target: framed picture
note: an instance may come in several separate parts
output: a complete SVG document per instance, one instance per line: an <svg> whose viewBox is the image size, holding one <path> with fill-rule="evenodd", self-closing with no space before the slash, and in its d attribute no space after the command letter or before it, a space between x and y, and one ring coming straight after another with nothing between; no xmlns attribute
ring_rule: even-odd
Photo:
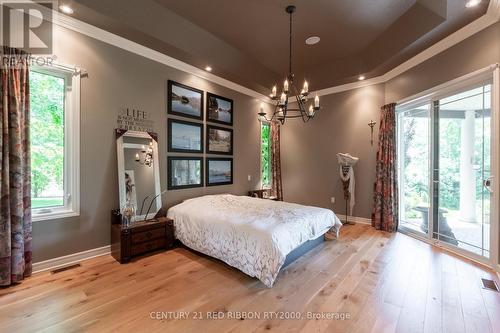
<svg viewBox="0 0 500 333"><path fill-rule="evenodd" d="M220 96L211 93L207 93L207 121L229 125L233 125L233 100Z"/></svg>
<svg viewBox="0 0 500 333"><path fill-rule="evenodd" d="M233 183L233 158L206 158L206 172L207 186L228 185Z"/></svg>
<svg viewBox="0 0 500 333"><path fill-rule="evenodd" d="M188 188L203 187L203 157L185 157L169 156L168 159L168 185L167 183L168 190L172 190Z"/></svg>
<svg viewBox="0 0 500 333"><path fill-rule="evenodd" d="M167 112L174 115L198 119L203 120L203 91L169 80L168 83L168 108Z"/></svg>
<svg viewBox="0 0 500 333"><path fill-rule="evenodd" d="M168 152L203 153L203 124L173 119L168 118Z"/></svg>
<svg viewBox="0 0 500 333"><path fill-rule="evenodd" d="M207 153L212 154L216 154L233 155L233 130L231 129L209 125L207 125L207 136L206 143Z"/></svg>

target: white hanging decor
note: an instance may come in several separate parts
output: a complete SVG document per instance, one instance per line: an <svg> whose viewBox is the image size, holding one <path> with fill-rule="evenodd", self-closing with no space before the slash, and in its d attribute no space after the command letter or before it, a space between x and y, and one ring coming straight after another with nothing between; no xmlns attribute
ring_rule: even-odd
<svg viewBox="0 0 500 333"><path fill-rule="evenodd" d="M355 182L354 171L353 167L359 160L359 158L353 156L348 153L338 153L337 156L339 165L340 177L344 185L344 192L344 197L349 200L349 215L352 216L355 203ZM348 215L346 210L346 221ZM348 182L348 186L345 186L347 184ZM347 211L347 205L346 208Z"/></svg>

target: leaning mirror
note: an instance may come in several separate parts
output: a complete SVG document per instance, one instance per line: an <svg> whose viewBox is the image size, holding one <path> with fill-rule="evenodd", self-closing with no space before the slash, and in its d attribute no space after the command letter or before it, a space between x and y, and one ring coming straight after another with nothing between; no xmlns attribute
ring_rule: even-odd
<svg viewBox="0 0 500 333"><path fill-rule="evenodd" d="M157 211L161 209L161 195L158 160L158 150L157 137L156 133L146 132L129 131L121 129L116 129L117 145L120 210L124 219L128 217L128 222L138 221L153 217Z"/></svg>

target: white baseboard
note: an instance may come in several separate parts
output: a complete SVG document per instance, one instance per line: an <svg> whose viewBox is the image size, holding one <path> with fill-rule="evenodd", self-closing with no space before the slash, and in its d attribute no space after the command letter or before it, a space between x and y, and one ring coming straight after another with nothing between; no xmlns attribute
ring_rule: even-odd
<svg viewBox="0 0 500 333"><path fill-rule="evenodd" d="M347 221L356 223L363 224L371 225L371 219L361 217L351 216L347 216ZM344 215L336 214L337 216L341 221L343 224L346 220L346 216Z"/></svg>
<svg viewBox="0 0 500 333"><path fill-rule="evenodd" d="M109 254L111 249L110 245L102 247L93 249L64 256L43 261L39 262L33 264L33 273L37 273L49 270L51 270L71 265L79 262L83 260L90 259L92 258Z"/></svg>

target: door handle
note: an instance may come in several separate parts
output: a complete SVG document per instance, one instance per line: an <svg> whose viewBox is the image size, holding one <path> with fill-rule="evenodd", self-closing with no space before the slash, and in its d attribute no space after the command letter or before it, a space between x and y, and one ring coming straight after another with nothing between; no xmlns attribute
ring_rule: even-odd
<svg viewBox="0 0 500 333"><path fill-rule="evenodd" d="M483 186L491 193L493 193L493 191L491 187L492 183L494 177L492 176L488 177L487 179L483 180Z"/></svg>

